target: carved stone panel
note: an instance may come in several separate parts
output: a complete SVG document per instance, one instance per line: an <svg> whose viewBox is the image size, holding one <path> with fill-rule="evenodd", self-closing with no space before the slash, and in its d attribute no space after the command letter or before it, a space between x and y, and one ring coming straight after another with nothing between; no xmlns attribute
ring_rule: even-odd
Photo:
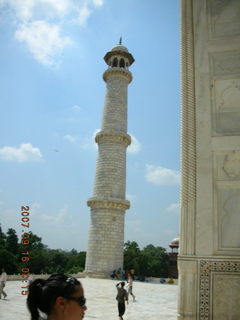
<svg viewBox="0 0 240 320"><path fill-rule="evenodd" d="M210 39L217 39L233 37L240 37L240 18L239 20L240 12L240 0L208 0L209 21Z"/></svg>
<svg viewBox="0 0 240 320"><path fill-rule="evenodd" d="M234 151L222 152L222 154L218 154L216 157L216 173L217 171L216 179L219 181L228 181L226 180L235 181L240 181L240 150L232 150Z"/></svg>
<svg viewBox="0 0 240 320"><path fill-rule="evenodd" d="M225 51L227 52L222 52L210 53L210 69L212 77L216 79L221 77L225 79L231 76L235 78L236 78L236 74L240 78L240 52L238 51Z"/></svg>
<svg viewBox="0 0 240 320"><path fill-rule="evenodd" d="M228 112L233 111L240 111L240 79L231 79L227 80L216 80L215 83L215 98L217 112L218 111Z"/></svg>
<svg viewBox="0 0 240 320"><path fill-rule="evenodd" d="M239 294L240 290L240 261L214 261L200 260L200 275L199 298L199 320L240 320ZM223 318L221 314L226 315ZM231 305L236 302L235 306ZM225 301L222 304L221 301Z"/></svg>
<svg viewBox="0 0 240 320"><path fill-rule="evenodd" d="M212 278L213 282L213 303L212 307L213 313L213 320L227 320L225 319L234 320L238 320L240 317L240 301L239 297L240 291L240 276L235 274L229 274L225 273L219 274L213 274Z"/></svg>
<svg viewBox="0 0 240 320"><path fill-rule="evenodd" d="M216 133L219 133L225 135L240 135L240 79L227 79L223 80L219 79L214 81L213 90L213 120Z"/></svg>
<svg viewBox="0 0 240 320"><path fill-rule="evenodd" d="M219 250L226 250L226 251L230 250L237 251L236 253L240 251L240 235L239 228L240 206L240 188L233 185L222 187L217 189L217 201L218 223L218 242Z"/></svg>

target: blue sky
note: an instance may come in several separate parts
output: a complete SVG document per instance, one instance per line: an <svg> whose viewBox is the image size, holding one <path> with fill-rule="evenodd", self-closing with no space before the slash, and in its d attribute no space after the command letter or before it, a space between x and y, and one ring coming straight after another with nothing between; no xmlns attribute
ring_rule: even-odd
<svg viewBox="0 0 240 320"><path fill-rule="evenodd" d="M1 66L0 81L1 91L0 106L1 110L0 141L0 205L1 209L0 220L4 232L11 227L21 234L21 205L30 205L30 230L43 238L43 242L51 248L86 250L87 244L90 209L85 203L92 194L97 154L97 147L94 141L95 132L100 129L105 91L105 84L101 77L107 67L103 59L105 53L117 44L121 35L124 44L136 59L130 69L133 75L133 81L129 86L128 97L128 132L132 137L133 142L127 153L127 197L131 202L131 209L126 211L125 228L125 240L137 241L141 249L149 243L167 248L171 239L179 235L179 186L180 142L179 43L180 35L179 26L180 12L178 0L57 0L0 0L0 52Z"/></svg>

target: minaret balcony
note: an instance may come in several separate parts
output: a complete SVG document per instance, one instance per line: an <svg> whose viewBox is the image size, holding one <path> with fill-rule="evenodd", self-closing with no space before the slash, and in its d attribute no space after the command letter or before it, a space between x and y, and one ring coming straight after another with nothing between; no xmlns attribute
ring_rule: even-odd
<svg viewBox="0 0 240 320"><path fill-rule="evenodd" d="M111 67L105 71L103 75L103 78L106 83L110 77L115 77L113 76L122 77L126 79L128 79L127 80L129 84L132 80L133 79L132 74L129 70L126 69L121 67Z"/></svg>
<svg viewBox="0 0 240 320"><path fill-rule="evenodd" d="M96 143L99 143L110 142L124 144L126 147L131 144L131 136L125 133L109 132L107 132L101 131L97 133L95 139Z"/></svg>
<svg viewBox="0 0 240 320"><path fill-rule="evenodd" d="M130 208L130 202L127 200L120 199L116 198L98 198L92 197L87 201L87 205L93 209L95 208L100 209L115 209L119 210L124 211Z"/></svg>

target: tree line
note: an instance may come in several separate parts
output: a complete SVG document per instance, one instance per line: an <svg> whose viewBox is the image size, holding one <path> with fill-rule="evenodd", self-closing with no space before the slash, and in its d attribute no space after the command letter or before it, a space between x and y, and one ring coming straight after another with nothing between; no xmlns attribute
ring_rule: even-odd
<svg viewBox="0 0 240 320"><path fill-rule="evenodd" d="M20 274L23 267L28 267L31 273L38 274L66 273L71 274L81 272L83 271L85 266L86 252L73 249L69 251L58 249L51 249L46 245L42 243L42 238L31 232L28 233L28 241L24 244L22 243L23 239L19 239L16 232L13 228L9 228L6 233L3 232L0 224L0 267L4 267L8 274ZM167 277L168 267L168 255L163 247L156 247L151 244L141 250L135 241L127 241L124 245L124 270L134 269L136 275L159 277ZM29 260L26 262L23 261L23 253L27 250L29 253Z"/></svg>

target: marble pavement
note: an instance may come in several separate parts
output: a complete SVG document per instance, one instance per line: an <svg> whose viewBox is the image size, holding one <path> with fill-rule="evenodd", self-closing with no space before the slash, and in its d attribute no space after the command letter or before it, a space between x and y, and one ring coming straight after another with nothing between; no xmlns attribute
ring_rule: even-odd
<svg viewBox="0 0 240 320"><path fill-rule="evenodd" d="M133 303L131 297L125 313L124 320L138 320L142 319L153 320L177 320L177 294L178 286L174 284L146 283L136 281L134 284L133 291L136 296L136 302ZM79 279L82 283L85 290L85 295L87 299L87 305L88 309L85 315L86 320L96 319L97 320L118 320L116 297L116 290L115 286L117 282L116 280L85 278ZM5 290L8 295L6 300L0 300L0 316L1 320L29 320L30 317L26 307L26 297L21 296L21 281L8 281Z"/></svg>

